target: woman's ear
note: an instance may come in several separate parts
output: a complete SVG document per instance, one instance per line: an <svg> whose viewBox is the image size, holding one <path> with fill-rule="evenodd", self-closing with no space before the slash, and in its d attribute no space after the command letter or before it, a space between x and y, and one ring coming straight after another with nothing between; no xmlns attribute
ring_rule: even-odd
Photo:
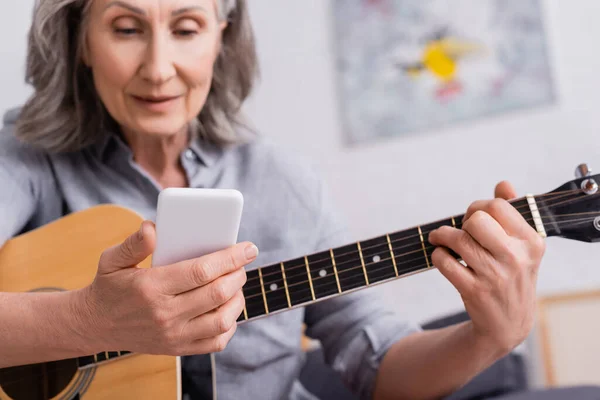
<svg viewBox="0 0 600 400"><path fill-rule="evenodd" d="M83 38L80 53L80 57L81 61L86 67L90 67L89 48L87 39L87 35Z"/></svg>
<svg viewBox="0 0 600 400"><path fill-rule="evenodd" d="M219 23L219 30L220 30L218 43L217 44L216 54L219 54L222 48L223 44L223 34L225 29L227 28L228 24L227 20L225 20Z"/></svg>

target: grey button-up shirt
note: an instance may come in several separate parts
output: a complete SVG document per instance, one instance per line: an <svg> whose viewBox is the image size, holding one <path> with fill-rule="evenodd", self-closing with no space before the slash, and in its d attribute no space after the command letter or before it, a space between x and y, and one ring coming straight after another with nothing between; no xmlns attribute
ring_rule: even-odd
<svg viewBox="0 0 600 400"><path fill-rule="evenodd" d="M378 367L387 349L396 341L420 328L401 319L398 314L385 308L375 287L267 317L241 325L225 350L216 355L216 376L219 399L298 399L303 397L297 378L304 359L300 346L302 323L307 324L307 334L321 342L326 360L342 377L349 387L363 399L371 398ZM350 243L347 232L317 175L297 155L285 154L263 139L258 138L248 143L222 149L195 140L180 157L191 187L232 188L243 192L245 203L239 235L239 241L253 241L260 250L260 256L249 268L275 263ZM52 221L69 213L104 203L118 204L129 208L154 221L160 185L136 164L128 147L116 134L109 134L97 144L76 153L57 155L50 155L20 143L14 138L14 126L19 110L11 110L4 117L4 127L0 132L0 245L12 237ZM201 386L207 375L200 355L183 358L184 373Z"/></svg>

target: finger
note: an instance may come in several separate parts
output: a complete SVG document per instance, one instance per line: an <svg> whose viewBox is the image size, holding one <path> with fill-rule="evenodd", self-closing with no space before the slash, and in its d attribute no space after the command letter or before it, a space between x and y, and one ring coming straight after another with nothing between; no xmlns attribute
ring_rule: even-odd
<svg viewBox="0 0 600 400"><path fill-rule="evenodd" d="M182 333L182 340L185 342L193 342L202 339L212 338L228 332L237 322L238 318L243 311L245 303L244 297L240 289L232 298L218 309L201 315L190 320Z"/></svg>
<svg viewBox="0 0 600 400"><path fill-rule="evenodd" d="M466 263L470 267L474 270L476 274L480 274L484 276L491 276L494 272L490 267L494 260L487 250L480 245L467 231L454 228L448 226L444 226L430 233L429 239L432 244L445 247L445 251L452 257L456 259L449 250L453 251L461 257Z"/></svg>
<svg viewBox="0 0 600 400"><path fill-rule="evenodd" d="M449 253L446 249L439 247L432 253L431 259L434 265L440 272L459 292L459 293L464 296L469 294L475 284L476 278L475 274L469 269L464 266L453 257Z"/></svg>
<svg viewBox="0 0 600 400"><path fill-rule="evenodd" d="M232 338L235 333L237 329L237 324L234 324L232 328L227 332L218 336L206 339L197 340L188 345L186 350L184 351L184 355L192 355L214 353L223 351Z"/></svg>
<svg viewBox="0 0 600 400"><path fill-rule="evenodd" d="M120 244L114 246L104 251L100 257L99 266L99 272L106 274L114 272L120 269L134 267L151 255L154 250L156 237L154 224L150 221L144 221L141 225L139 230L128 237Z"/></svg>
<svg viewBox="0 0 600 400"><path fill-rule="evenodd" d="M241 268L255 260L258 254L258 248L253 244L248 242L244 242L223 250L198 258L177 263L164 267L156 268L155 277L162 286L164 293L175 295L209 284L221 276L228 274L236 270Z"/></svg>
<svg viewBox="0 0 600 400"><path fill-rule="evenodd" d="M469 207L463 221L463 226L473 214L479 211L483 211L488 214L497 221L506 233L511 236L525 239L536 233L516 208L505 200L498 198L491 200L482 200L473 202Z"/></svg>
<svg viewBox="0 0 600 400"><path fill-rule="evenodd" d="M181 310L181 315L188 320L199 316L217 308L230 301L236 294L240 292L243 286L246 282L246 271L241 267L240 269L220 277L209 284L181 294L175 297L175 305L176 309Z"/></svg>
<svg viewBox="0 0 600 400"><path fill-rule="evenodd" d="M494 197L501 198L505 200L509 200L513 199L517 197L516 191L511 183L507 181L501 181L496 185L494 193Z"/></svg>
<svg viewBox="0 0 600 400"><path fill-rule="evenodd" d="M492 257L499 259L505 259L511 250L511 245L513 242L504 229L498 222L488 214L482 211L478 211L471 216L463 225L462 229L468 233L472 238L484 248L491 253Z"/></svg>

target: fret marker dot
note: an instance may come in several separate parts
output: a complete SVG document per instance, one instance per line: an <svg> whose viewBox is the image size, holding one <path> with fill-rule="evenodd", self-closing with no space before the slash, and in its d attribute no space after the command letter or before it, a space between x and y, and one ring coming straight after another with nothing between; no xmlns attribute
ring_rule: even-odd
<svg viewBox="0 0 600 400"><path fill-rule="evenodd" d="M270 290L273 291L277 290L278 289L278 285L276 283L272 283L270 286Z"/></svg>
<svg viewBox="0 0 600 400"><path fill-rule="evenodd" d="M373 262L376 263L380 262L381 261L381 257L378 255L377 255L373 257Z"/></svg>
<svg viewBox="0 0 600 400"><path fill-rule="evenodd" d="M321 277L325 277L327 274L326 270L323 269L319 271L319 276Z"/></svg>

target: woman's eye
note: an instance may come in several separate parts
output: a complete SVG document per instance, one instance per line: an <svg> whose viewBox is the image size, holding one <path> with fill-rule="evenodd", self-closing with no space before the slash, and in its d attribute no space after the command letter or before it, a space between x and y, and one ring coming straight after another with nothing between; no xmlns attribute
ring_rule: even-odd
<svg viewBox="0 0 600 400"><path fill-rule="evenodd" d="M178 29L179 30L175 30L174 32L177 36L190 37L196 34L197 32L196 30Z"/></svg>
<svg viewBox="0 0 600 400"><path fill-rule="evenodd" d="M130 36L135 34L139 32L139 30L135 28L116 28L115 31L117 34L125 36Z"/></svg>
<svg viewBox="0 0 600 400"><path fill-rule="evenodd" d="M203 24L195 19L189 18L185 18L178 21L173 26L173 34L180 37L184 37L188 38L194 36L200 32L203 28Z"/></svg>

